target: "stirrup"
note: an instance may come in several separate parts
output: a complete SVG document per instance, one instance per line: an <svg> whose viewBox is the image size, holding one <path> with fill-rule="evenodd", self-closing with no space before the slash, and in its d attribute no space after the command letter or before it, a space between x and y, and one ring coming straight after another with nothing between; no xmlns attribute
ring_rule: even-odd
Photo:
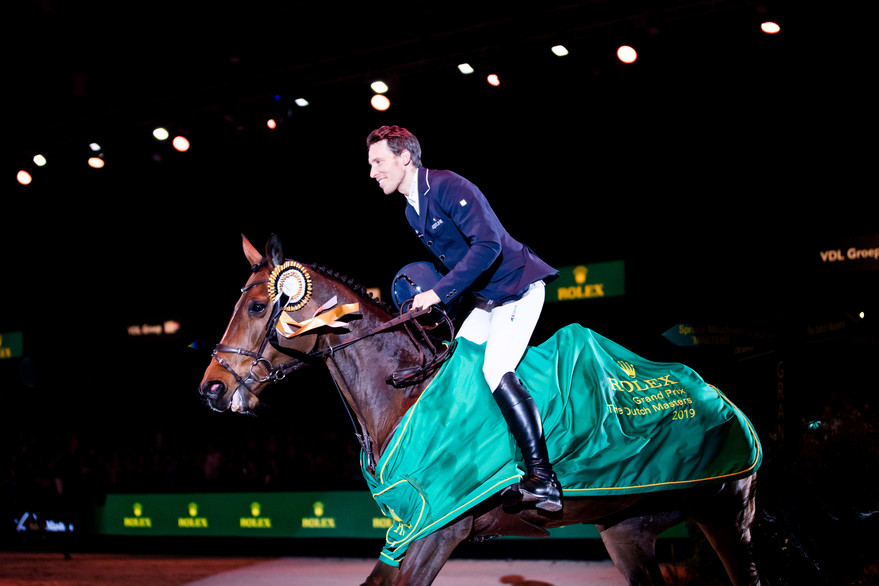
<svg viewBox="0 0 879 586"><path fill-rule="evenodd" d="M545 481L537 476L530 477L541 485L531 487L536 490L528 490L525 486L524 479L510 488L520 494L520 501L524 503L534 503L535 508L551 512L555 512L563 509L562 498L562 492L560 484L553 473L552 479Z"/></svg>

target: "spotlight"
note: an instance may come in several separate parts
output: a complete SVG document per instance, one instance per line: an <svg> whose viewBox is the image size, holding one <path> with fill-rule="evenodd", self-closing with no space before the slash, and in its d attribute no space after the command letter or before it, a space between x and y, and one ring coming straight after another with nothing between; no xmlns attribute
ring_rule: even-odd
<svg viewBox="0 0 879 586"><path fill-rule="evenodd" d="M467 63L462 63L458 65L458 68L461 73L466 75L471 74L475 71L471 65Z"/></svg>
<svg viewBox="0 0 879 586"><path fill-rule="evenodd" d="M385 96L381 94L375 94L371 99L371 104L373 108L379 111L386 111L390 106L390 100Z"/></svg>
<svg viewBox="0 0 879 586"><path fill-rule="evenodd" d="M88 165L95 169L99 169L103 168L105 164L104 159L100 156L93 156L88 159Z"/></svg>
<svg viewBox="0 0 879 586"><path fill-rule="evenodd" d="M630 64L636 61L638 57L637 53L633 47L627 45L623 45L617 49L617 55L618 59L624 63Z"/></svg>
<svg viewBox="0 0 879 586"><path fill-rule="evenodd" d="M161 141L167 140L170 136L168 130L162 127L157 127L159 128L154 129L153 134L154 138Z"/></svg>
<svg viewBox="0 0 879 586"><path fill-rule="evenodd" d="M499 75L495 74L491 74L487 76L487 82L491 85L496 87L500 85Z"/></svg>
<svg viewBox="0 0 879 586"><path fill-rule="evenodd" d="M295 104L300 107L305 107L309 105L309 103L306 99L302 98L298 98L294 100Z"/></svg>
<svg viewBox="0 0 879 586"><path fill-rule="evenodd" d="M24 170L20 170L17 174L17 181L22 185L29 185L32 181L32 176L28 172Z"/></svg>
<svg viewBox="0 0 879 586"><path fill-rule="evenodd" d="M46 158L42 155L38 154L33 157L33 162L39 167L46 166L47 162Z"/></svg>
<svg viewBox="0 0 879 586"><path fill-rule="evenodd" d="M277 121L274 119L271 119L267 120L266 125L269 129L274 130L278 127Z"/></svg>
<svg viewBox="0 0 879 586"><path fill-rule="evenodd" d="M761 29L764 33L769 34L776 34L780 32L780 27L777 23L769 21L761 23Z"/></svg>
<svg viewBox="0 0 879 586"><path fill-rule="evenodd" d="M567 56L569 53L567 49L562 45L556 45L551 48L551 50L555 55L560 57Z"/></svg>
<svg viewBox="0 0 879 586"><path fill-rule="evenodd" d="M382 81L374 81L370 86L373 91L377 94L382 94L386 93L389 89L387 85Z"/></svg>
<svg viewBox="0 0 879 586"><path fill-rule="evenodd" d="M190 146L190 142L185 137L181 136L176 136L172 141L172 147L179 152L185 152L189 150Z"/></svg>

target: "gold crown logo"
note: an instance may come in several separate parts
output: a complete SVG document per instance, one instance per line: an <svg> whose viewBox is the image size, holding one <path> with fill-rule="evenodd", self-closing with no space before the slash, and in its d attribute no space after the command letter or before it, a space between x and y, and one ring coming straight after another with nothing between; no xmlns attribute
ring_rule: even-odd
<svg viewBox="0 0 879 586"><path fill-rule="evenodd" d="M625 373L632 378L636 378L636 371L634 366L630 363L621 360L617 362Z"/></svg>
<svg viewBox="0 0 879 586"><path fill-rule="evenodd" d="M587 266L579 265L581 266L576 266L573 270L575 281L579 286L585 283L587 278L588 270Z"/></svg>

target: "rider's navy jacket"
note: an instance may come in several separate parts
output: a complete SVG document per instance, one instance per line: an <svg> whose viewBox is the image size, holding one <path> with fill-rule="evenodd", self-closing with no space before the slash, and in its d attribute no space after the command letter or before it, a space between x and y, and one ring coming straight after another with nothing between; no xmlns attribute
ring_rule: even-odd
<svg viewBox="0 0 879 586"><path fill-rule="evenodd" d="M465 290L499 303L521 294L532 283L542 279L548 281L558 275L557 271L539 258L526 246L511 237L504 228L481 191L472 183L454 172L419 168L418 173L419 215L410 205L406 205L406 218L420 240L442 265L444 276L433 288L442 302L447 305Z"/></svg>

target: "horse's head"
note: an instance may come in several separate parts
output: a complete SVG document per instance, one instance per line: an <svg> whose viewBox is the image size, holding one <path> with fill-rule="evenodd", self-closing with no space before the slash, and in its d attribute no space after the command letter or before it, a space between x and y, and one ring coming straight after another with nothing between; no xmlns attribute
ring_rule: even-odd
<svg viewBox="0 0 879 586"><path fill-rule="evenodd" d="M218 411L251 412L259 402L258 396L268 383L279 380L288 373L310 362L319 337L311 335L297 336L300 331L312 331L326 324L320 321L341 291L333 281L318 275L313 276L307 267L284 259L280 241L275 235L267 243L265 255L258 252L246 238L242 238L244 253L251 266L252 274L243 288L232 317L220 343L216 347L199 389L211 408ZM292 337L279 336L278 328ZM340 315L338 310L331 315Z"/></svg>
<svg viewBox="0 0 879 586"><path fill-rule="evenodd" d="M445 313L422 324L417 318L434 310L430 308L413 311L394 317L396 310L372 299L366 291L345 277L321 267L308 267L284 258L280 240L272 235L263 256L242 236L244 252L252 271L221 341L215 348L199 389L209 406L216 411L252 412L259 402L259 395L268 383L277 381L298 368L317 361L333 362L332 373L343 395L353 392L350 384L340 384L339 380L359 381L353 391L362 394L361 401L348 396L356 403L389 402L382 389L400 399L394 388L407 387L415 395L449 353L447 341L455 338L452 322ZM440 337L436 328L441 322L447 326L448 337ZM356 313L356 322L348 320ZM362 341L355 349L350 346ZM350 349L340 355L339 350Z"/></svg>

